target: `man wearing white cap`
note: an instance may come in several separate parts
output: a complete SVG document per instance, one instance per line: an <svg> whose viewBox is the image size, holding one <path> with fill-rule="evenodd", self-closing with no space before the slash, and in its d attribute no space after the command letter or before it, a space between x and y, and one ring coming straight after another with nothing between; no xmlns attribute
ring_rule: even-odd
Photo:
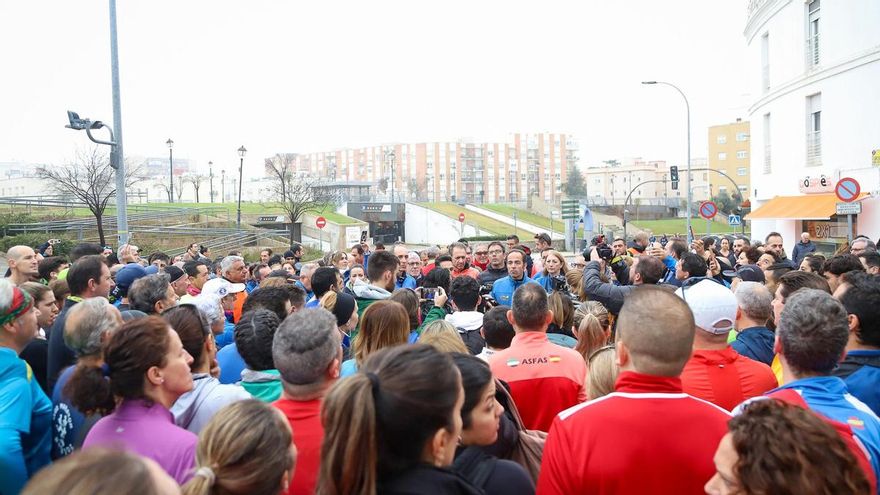
<svg viewBox="0 0 880 495"><path fill-rule="evenodd" d="M216 278L208 281L204 284L200 295L215 295L220 297L222 307L226 316L226 321L223 334L214 336L216 344L219 350L234 342L234 324L232 320L232 316L234 309L236 293L237 294L245 291L245 284L241 283L232 283L223 278Z"/></svg>
<svg viewBox="0 0 880 495"><path fill-rule="evenodd" d="M727 344L728 335L735 325L738 306L736 297L730 290L714 280L705 279L677 290L676 294L688 304L694 316L696 330L692 354L681 375L684 392L693 396L713 403L727 410L731 410L746 399L761 395L779 385L769 366L741 355Z"/></svg>

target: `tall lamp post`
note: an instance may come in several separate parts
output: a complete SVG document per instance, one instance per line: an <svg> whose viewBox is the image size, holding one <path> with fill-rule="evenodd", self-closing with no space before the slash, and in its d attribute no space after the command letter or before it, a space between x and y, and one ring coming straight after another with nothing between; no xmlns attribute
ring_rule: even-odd
<svg viewBox="0 0 880 495"><path fill-rule="evenodd" d="M212 168L213 162L209 160L208 166L209 164L209 183L210 191L209 189L210 202L213 203L214 201L213 180L213 175Z"/></svg>
<svg viewBox="0 0 880 495"><path fill-rule="evenodd" d="M221 203L225 203L226 198L225 193L225 169L221 169Z"/></svg>
<svg viewBox="0 0 880 495"><path fill-rule="evenodd" d="M174 202L173 198L174 194L173 183L173 148L174 142L170 138L165 142L169 149L169 171L170 169L169 178L170 186L169 200L170 204Z"/></svg>
<svg viewBox="0 0 880 495"><path fill-rule="evenodd" d="M247 151L243 145L237 150L240 158L238 198L237 217L237 227L240 231L241 227L241 199L243 176L243 160Z"/></svg>
<svg viewBox="0 0 880 495"><path fill-rule="evenodd" d="M686 106L687 118L687 180L686 184L687 190L687 234L689 243L693 241L692 234L692 228L691 224L692 216L691 211L692 207L691 168L691 145L690 116L689 103L684 93L676 86L670 83L661 81L643 81L642 84L649 85L654 85L658 84L670 86L680 94L684 100Z"/></svg>

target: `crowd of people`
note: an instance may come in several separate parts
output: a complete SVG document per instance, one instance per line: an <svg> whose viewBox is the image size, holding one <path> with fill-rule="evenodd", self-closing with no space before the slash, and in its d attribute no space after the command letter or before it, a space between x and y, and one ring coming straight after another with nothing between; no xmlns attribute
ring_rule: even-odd
<svg viewBox="0 0 880 495"><path fill-rule="evenodd" d="M416 249L404 245L360 244L307 261L299 244L280 254L266 247L250 263L236 250L215 258L207 247L193 243L178 257L155 251L144 258L136 245L113 248L83 242L64 255L54 252L55 242L8 249L8 271L0 289L0 493L143 494L570 494L574 493L877 494L880 459L880 260L875 243L862 235L836 253L821 254L806 232L788 253L781 234L773 232L760 242L741 237L653 238L640 232L632 240L596 237L581 254L562 254L544 232L526 247L516 235L492 242L466 242Z"/></svg>

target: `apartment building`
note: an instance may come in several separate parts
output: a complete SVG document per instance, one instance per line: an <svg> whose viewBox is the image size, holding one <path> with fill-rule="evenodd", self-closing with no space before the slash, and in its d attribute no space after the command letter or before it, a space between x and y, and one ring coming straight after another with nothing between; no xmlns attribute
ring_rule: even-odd
<svg viewBox="0 0 880 495"><path fill-rule="evenodd" d="M708 168L719 171L725 175L714 172L709 172L709 180L715 194L725 191L733 197L733 185L730 180L736 183L736 188L744 200L749 199L750 177L750 123L737 118L736 122L720 125L710 126L708 132Z"/></svg>

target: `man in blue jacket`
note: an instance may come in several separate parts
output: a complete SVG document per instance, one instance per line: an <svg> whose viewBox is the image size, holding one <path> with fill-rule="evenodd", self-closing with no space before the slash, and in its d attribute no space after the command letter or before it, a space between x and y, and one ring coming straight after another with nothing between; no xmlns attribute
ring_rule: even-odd
<svg viewBox="0 0 880 495"><path fill-rule="evenodd" d="M527 276L525 272L526 266L526 255L523 250L516 249L512 249L507 254L505 261L509 275L495 281L490 295L496 301L498 305L510 305L514 291L525 283L536 283L532 279Z"/></svg>
<svg viewBox="0 0 880 495"><path fill-rule="evenodd" d="M773 349L775 338L775 334L766 327L766 323L773 314L771 303L772 297L769 291L764 285L757 282L742 281L737 285L735 293L738 305L735 327L737 333L736 340L730 344L738 353L751 359L771 365L775 355Z"/></svg>
<svg viewBox="0 0 880 495"><path fill-rule="evenodd" d="M852 395L867 404L876 414L880 414L880 282L877 277L860 272L847 273L834 295L845 308L848 314L849 331L845 357L832 374L843 379Z"/></svg>

